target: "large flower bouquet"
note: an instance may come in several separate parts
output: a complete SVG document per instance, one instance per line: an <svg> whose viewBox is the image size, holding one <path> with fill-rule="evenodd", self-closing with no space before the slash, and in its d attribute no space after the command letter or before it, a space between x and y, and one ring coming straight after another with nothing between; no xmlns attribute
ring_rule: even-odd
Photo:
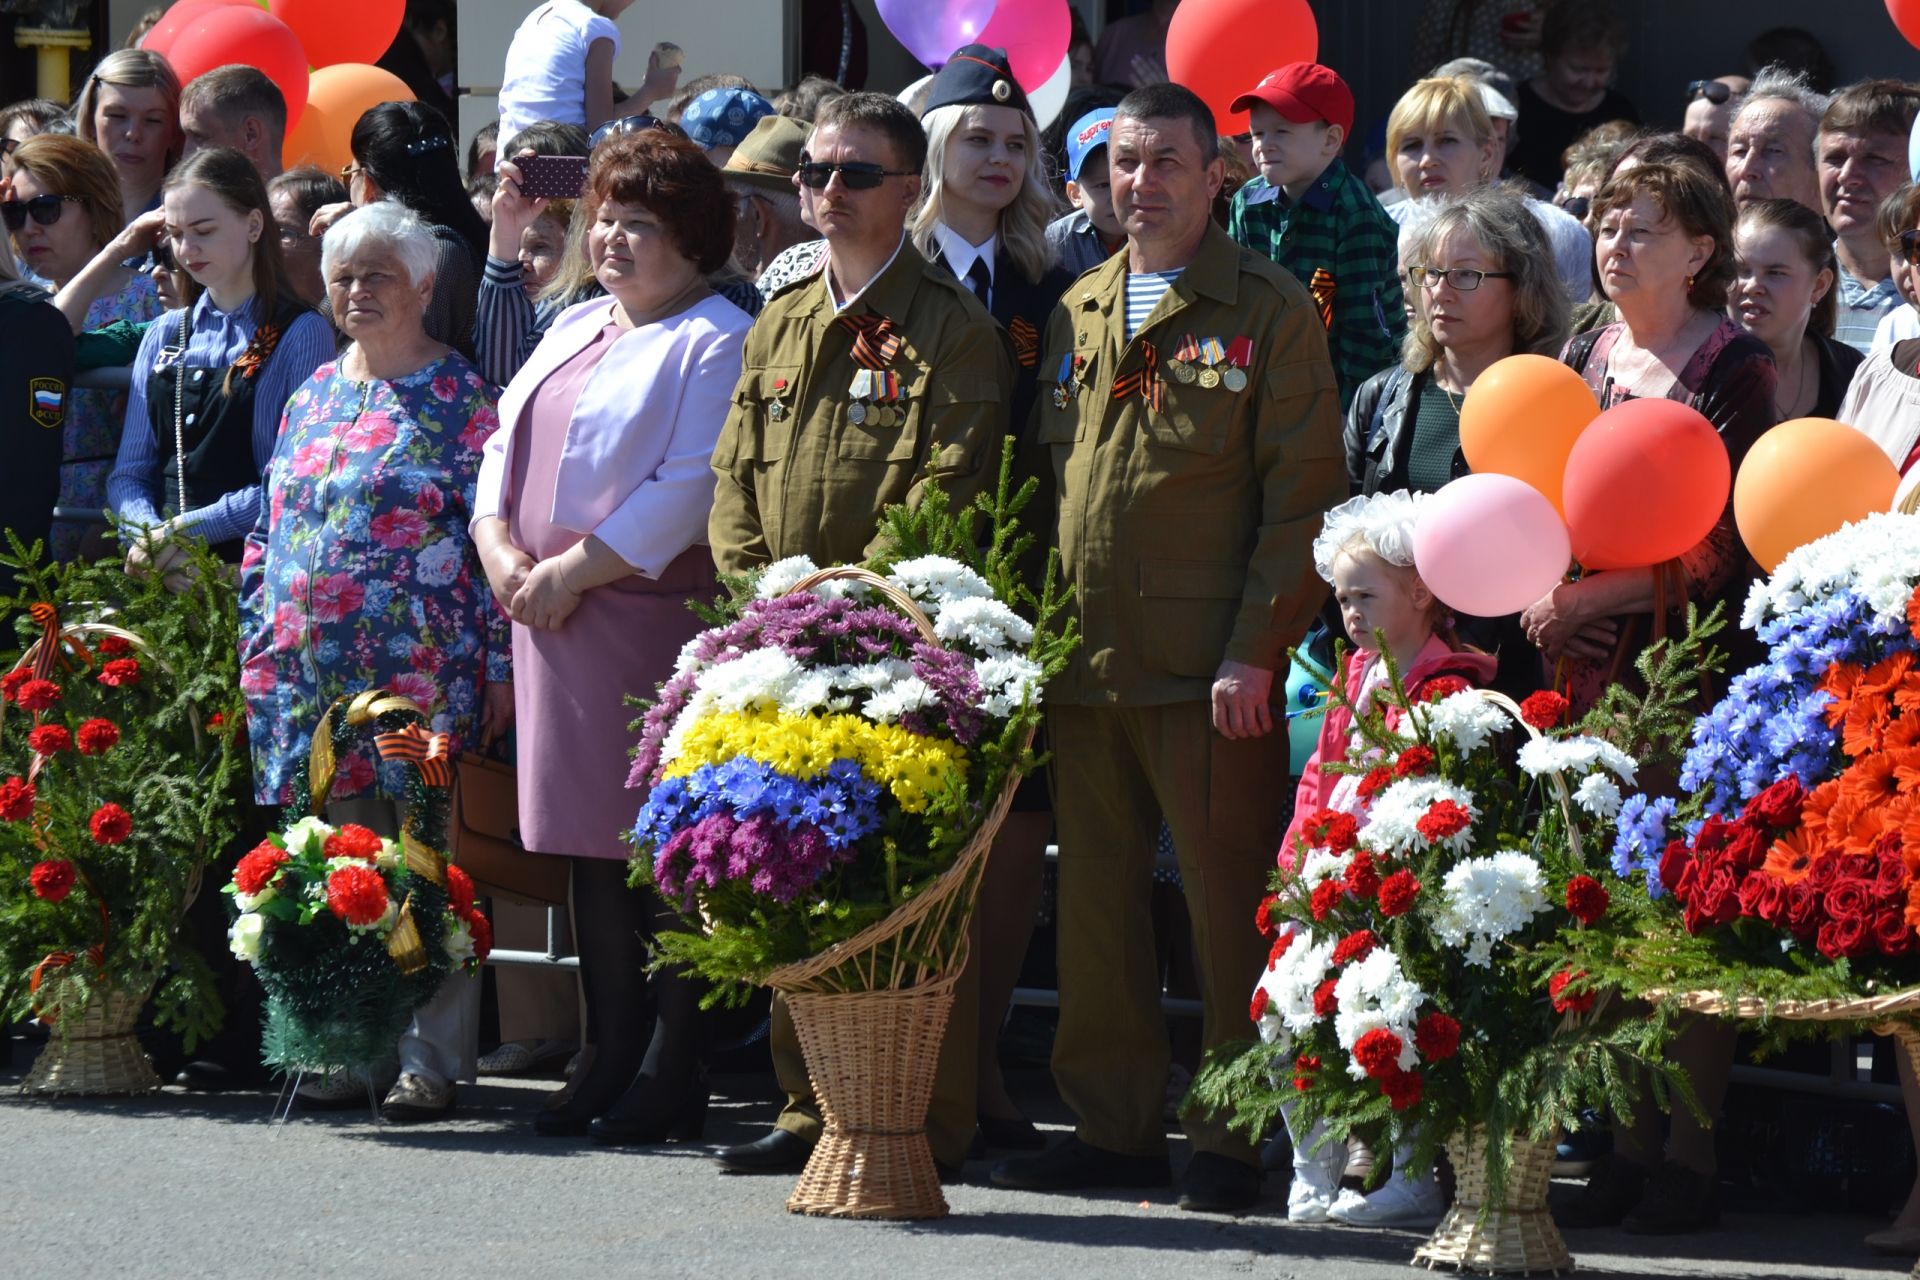
<svg viewBox="0 0 1920 1280"><path fill-rule="evenodd" d="M204 549L191 550L195 584L177 595L154 578L131 579L116 561L48 566L15 539L4 562L18 571L18 594L0 599L3 633L16 644L0 663L0 1021L37 1015L63 1032L97 992L119 993L137 1002L152 993L154 1020L179 1032L189 1047L217 1028L223 1012L208 967L180 931L181 916L199 888L202 868L220 854L235 831L247 775L237 683L237 603L231 585Z"/></svg>
<svg viewBox="0 0 1920 1280"><path fill-rule="evenodd" d="M253 966L268 995L262 1059L287 1071L363 1067L388 1053L413 1010L429 999L454 968L475 973L491 948L491 925L476 907L473 881L438 852L446 822L445 799L423 714L415 705L393 695L371 692L333 704L315 735L315 750L293 779L296 807L320 809L332 787L334 753L372 730L381 756L418 762L408 784L406 826L397 842L356 824L331 825L309 811L241 857L227 887L237 912L229 933L232 952Z"/></svg>
<svg viewBox="0 0 1920 1280"><path fill-rule="evenodd" d="M1409 1148L1413 1167L1426 1167L1447 1142L1484 1130L1486 1167L1497 1194L1506 1173L1509 1137L1548 1140L1586 1106L1629 1106L1646 1069L1662 1102L1675 1077L1660 1061L1664 1027L1658 1017L1598 1016L1596 984L1551 959L1562 934L1618 934L1634 926L1612 907L1619 883L1605 863L1623 788L1634 785L1642 765L1628 747L1661 745L1679 733L1678 692L1698 675L1702 635L1696 634L1646 665L1647 694L1616 689L1576 728L1562 726L1567 700L1544 690L1517 705L1448 677L1428 683L1423 702L1409 702L1396 679L1353 719L1366 745L1327 767L1341 776L1331 808L1307 816L1292 871L1279 873L1255 923L1273 942L1250 1007L1261 1043L1219 1052L1194 1086L1198 1100L1232 1112L1236 1125L1262 1135L1285 1106L1298 1132L1323 1119L1331 1134L1366 1133ZM1338 682L1329 695L1347 702Z"/></svg>
<svg viewBox="0 0 1920 1280"><path fill-rule="evenodd" d="M1737 675L1725 696L1697 721L1678 777L1683 796L1635 794L1623 806L1613 858L1619 871L1642 883L1666 927L1630 949L1588 939L1582 962L1631 990L1711 991L1737 1002L1828 1001L1878 995L1920 981L1920 875L1920 517L1881 513L1794 551L1750 595L1743 620L1767 646L1766 660Z"/></svg>
<svg viewBox="0 0 1920 1280"><path fill-rule="evenodd" d="M864 580L821 571L805 558L786 559L743 581L681 653L674 674L645 710L629 785L647 792L631 836L635 882L650 883L697 927L657 939L664 958L716 983L716 997L740 998L771 971L847 940L921 893L954 862L1006 790L1036 762L1031 747L1043 686L1062 666L1075 641L1051 572L1036 593L1016 569L1031 547L1013 519L1033 487L1014 492L1004 467L999 487L960 513L931 485L916 509L890 508L882 519L883 551ZM992 529L985 552L975 550L974 529Z"/></svg>

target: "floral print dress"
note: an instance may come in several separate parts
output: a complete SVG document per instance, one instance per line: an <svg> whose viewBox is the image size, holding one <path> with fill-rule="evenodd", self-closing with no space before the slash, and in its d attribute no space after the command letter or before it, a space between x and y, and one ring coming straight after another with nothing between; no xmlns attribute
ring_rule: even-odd
<svg viewBox="0 0 1920 1280"><path fill-rule="evenodd" d="M338 362L324 363L290 399L264 480L261 518L247 540L243 569L242 687L247 703L258 802L284 805L319 716L334 699L372 687L389 689L427 708L434 730L451 734L453 751L474 739L484 682L510 680L509 625L492 597L468 531L483 445L498 426L496 390L465 357L451 353L414 373L394 380L359 381L342 372ZM376 758L365 749L339 758L336 799L368 791L376 781Z"/></svg>

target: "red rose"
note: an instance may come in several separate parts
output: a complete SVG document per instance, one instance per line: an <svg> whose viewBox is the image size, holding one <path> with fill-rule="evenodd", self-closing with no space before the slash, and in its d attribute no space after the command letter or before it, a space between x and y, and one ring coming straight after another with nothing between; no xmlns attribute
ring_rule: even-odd
<svg viewBox="0 0 1920 1280"><path fill-rule="evenodd" d="M1914 950L1915 936L1914 929L1905 922L1903 909L1884 909L1876 914L1873 925L1873 941L1880 953L1889 957L1903 956Z"/></svg>
<svg viewBox="0 0 1920 1280"><path fill-rule="evenodd" d="M1874 882L1874 896L1882 906L1904 905L1907 897L1910 876L1901 855L1897 852L1888 853L1883 852L1878 855L1878 867Z"/></svg>
<svg viewBox="0 0 1920 1280"><path fill-rule="evenodd" d="M1417 743L1401 752L1394 765L1394 775L1400 779L1423 775L1434 767L1436 759L1432 748Z"/></svg>
<svg viewBox="0 0 1920 1280"><path fill-rule="evenodd" d="M1264 937L1273 937L1276 929L1272 913L1278 902L1277 896L1270 896L1262 900L1256 911L1255 922L1258 932Z"/></svg>
<svg viewBox="0 0 1920 1280"><path fill-rule="evenodd" d="M1393 772L1385 766L1376 766L1365 775L1357 787L1357 795L1361 800L1370 801L1393 781Z"/></svg>
<svg viewBox="0 0 1920 1280"><path fill-rule="evenodd" d="M21 666L0 677L0 696L9 702L16 701L20 688L32 678L31 667Z"/></svg>
<svg viewBox="0 0 1920 1280"><path fill-rule="evenodd" d="M1353 1059L1369 1076L1377 1079L1390 1069L1398 1072L1398 1059L1404 1047L1401 1037L1384 1028L1375 1028L1360 1036L1352 1050Z"/></svg>
<svg viewBox="0 0 1920 1280"><path fill-rule="evenodd" d="M1256 989L1250 1005L1250 1019L1257 1024L1265 1015L1270 1003L1270 995L1266 988L1261 987Z"/></svg>
<svg viewBox="0 0 1920 1280"><path fill-rule="evenodd" d="M1570 708L1569 700L1559 693L1549 690L1539 690L1527 696L1520 704L1521 717L1526 724L1543 732L1556 727Z"/></svg>
<svg viewBox="0 0 1920 1280"><path fill-rule="evenodd" d="M1416 1024L1414 1039L1416 1048L1429 1062L1453 1058L1457 1054L1461 1033L1460 1023L1441 1011L1431 1011Z"/></svg>
<svg viewBox="0 0 1920 1280"><path fill-rule="evenodd" d="M1377 938L1371 931L1362 929L1350 934L1337 943L1332 956L1332 963L1337 966L1342 966L1362 960L1371 952L1377 942Z"/></svg>
<svg viewBox="0 0 1920 1280"><path fill-rule="evenodd" d="M461 867L449 865L446 870L449 905L454 914L463 916L475 911L475 889L472 879Z"/></svg>
<svg viewBox="0 0 1920 1280"><path fill-rule="evenodd" d="M1465 807L1450 799L1443 798L1433 802L1427 811L1416 823L1416 831L1430 843L1438 843L1468 828L1472 820L1472 814Z"/></svg>
<svg viewBox="0 0 1920 1280"><path fill-rule="evenodd" d="M65 726L54 724L46 724L33 729L28 736L28 744L31 750L43 756L51 756L71 750L73 743L72 734Z"/></svg>
<svg viewBox="0 0 1920 1280"><path fill-rule="evenodd" d="M1785 916L1786 926L1795 937L1803 940L1813 937L1822 920L1821 907L1823 893L1811 883L1811 877L1807 877L1788 886Z"/></svg>
<svg viewBox="0 0 1920 1280"><path fill-rule="evenodd" d="M117 744L121 735L118 727L110 719L94 718L82 723L77 734L78 748L83 755L95 756L103 754Z"/></svg>
<svg viewBox="0 0 1920 1280"><path fill-rule="evenodd" d="M1295 932L1289 930L1278 933L1271 947L1267 965L1267 969L1271 971L1275 969L1279 961L1286 953L1297 936Z"/></svg>
<svg viewBox="0 0 1920 1280"><path fill-rule="evenodd" d="M290 854L268 841L263 841L237 862L233 878L235 889L249 897L256 896L276 878L282 866L290 860Z"/></svg>
<svg viewBox="0 0 1920 1280"><path fill-rule="evenodd" d="M1823 907L1828 916L1835 920L1849 920L1871 914L1875 904L1872 886L1866 880L1850 878L1841 881L1826 890L1823 900Z"/></svg>
<svg viewBox="0 0 1920 1280"><path fill-rule="evenodd" d="M132 829L132 817L119 805L110 802L100 806L91 816L89 825L94 840L101 845L117 845L126 840Z"/></svg>
<svg viewBox="0 0 1920 1280"><path fill-rule="evenodd" d="M1379 908L1382 915L1391 918L1405 914L1412 907L1414 898L1421 886L1410 871L1402 869L1388 876L1381 884L1378 897Z"/></svg>
<svg viewBox="0 0 1920 1280"><path fill-rule="evenodd" d="M23 821L31 817L35 799L35 787L17 776L0 783L0 818L10 822Z"/></svg>
<svg viewBox="0 0 1920 1280"><path fill-rule="evenodd" d="M1751 825L1743 823L1738 826L1722 852L1722 856L1730 868L1737 871L1752 871L1763 865L1772 842L1770 835Z"/></svg>
<svg viewBox="0 0 1920 1280"><path fill-rule="evenodd" d="M1744 820L1769 831L1797 826L1808 792L1796 775L1789 775L1764 789L1746 804L1742 816Z"/></svg>
<svg viewBox="0 0 1920 1280"><path fill-rule="evenodd" d="M1303 828L1310 845L1324 847L1335 854L1344 853L1353 848L1357 839L1357 821L1352 815L1329 809L1321 809L1310 817Z"/></svg>
<svg viewBox="0 0 1920 1280"><path fill-rule="evenodd" d="M363 864L351 864L333 872L326 881L326 899L331 912L349 925L364 927L376 924L384 917L389 905L389 896L384 880L376 870Z"/></svg>
<svg viewBox="0 0 1920 1280"><path fill-rule="evenodd" d="M15 699L20 706L29 711L47 710L62 698L62 691L59 685L47 679L30 679L18 687Z"/></svg>
<svg viewBox="0 0 1920 1280"><path fill-rule="evenodd" d="M1608 891L1596 880L1586 875L1578 875L1570 879L1567 886L1565 900L1567 909L1582 925L1592 925L1604 915L1610 903Z"/></svg>
<svg viewBox="0 0 1920 1280"><path fill-rule="evenodd" d="M1429 703L1439 702L1445 698L1468 690L1471 686L1466 680L1456 675L1441 675L1428 680L1420 689L1420 700Z"/></svg>
<svg viewBox="0 0 1920 1280"><path fill-rule="evenodd" d="M1693 862L1692 852L1685 841L1676 839L1669 842L1660 859L1658 874L1661 884L1683 904L1687 901L1687 893L1680 888L1684 872Z"/></svg>
<svg viewBox="0 0 1920 1280"><path fill-rule="evenodd" d="M1771 875L1762 873L1748 876L1736 893L1742 915L1759 919L1771 925L1777 926L1782 923L1787 899L1785 884Z"/></svg>
<svg viewBox="0 0 1920 1280"><path fill-rule="evenodd" d="M1574 972L1562 971L1549 978L1548 990L1553 1009L1558 1013L1574 1012L1583 1015L1592 1008L1596 995L1590 991L1567 993L1566 988L1572 983L1586 977L1585 971Z"/></svg>
<svg viewBox="0 0 1920 1280"><path fill-rule="evenodd" d="M134 650L132 644L123 637L109 634L100 637L95 646L96 652L108 658L120 657L129 654Z"/></svg>
<svg viewBox="0 0 1920 1280"><path fill-rule="evenodd" d="M1704 857L1723 851L1738 829L1737 824L1727 822L1717 817L1708 817L1702 824L1694 840L1695 853Z"/></svg>
<svg viewBox="0 0 1920 1280"><path fill-rule="evenodd" d="M64 860L53 860L37 863L30 872L30 882L34 893L43 900L55 903L63 901L69 894L76 880L76 870L71 862Z"/></svg>
<svg viewBox="0 0 1920 1280"><path fill-rule="evenodd" d="M364 826L349 823L343 825L325 840L322 850L327 858L344 857L370 860L381 851L382 838Z"/></svg>
<svg viewBox="0 0 1920 1280"><path fill-rule="evenodd" d="M1718 867L1702 883L1690 907L1697 903L1707 925L1725 925L1737 916L1739 908L1737 893L1739 883L1732 871L1724 867Z"/></svg>
<svg viewBox="0 0 1920 1280"><path fill-rule="evenodd" d="M1344 874L1344 880L1349 893L1361 898L1371 898L1377 893L1380 883L1380 878L1371 853L1365 850L1356 851Z"/></svg>
<svg viewBox="0 0 1920 1280"><path fill-rule="evenodd" d="M97 678L99 683L113 687L131 687L139 682L141 671L138 661L131 658L118 658L105 663Z"/></svg>
<svg viewBox="0 0 1920 1280"><path fill-rule="evenodd" d="M1313 1011L1316 1018L1332 1016L1337 1010L1337 1002L1335 996L1336 980L1329 978L1320 983L1316 988L1313 995Z"/></svg>
<svg viewBox="0 0 1920 1280"><path fill-rule="evenodd" d="M489 919L476 909L467 914L466 921L472 937L476 963L484 963L489 956L493 945L493 933Z"/></svg>
<svg viewBox="0 0 1920 1280"><path fill-rule="evenodd" d="M1310 908L1312 916L1316 921L1323 920L1338 904L1344 892L1342 884L1338 881L1329 879L1316 886L1310 898Z"/></svg>
<svg viewBox="0 0 1920 1280"><path fill-rule="evenodd" d="M1820 926L1816 936L1816 948L1829 959L1857 958L1867 953L1874 943L1874 932L1871 919L1864 916L1855 916L1842 920L1831 920Z"/></svg>
<svg viewBox="0 0 1920 1280"><path fill-rule="evenodd" d="M1837 854L1816 860L1803 881L1813 888L1822 892L1846 877L1842 874L1845 859Z"/></svg>
<svg viewBox="0 0 1920 1280"><path fill-rule="evenodd" d="M1421 1099L1423 1090L1423 1080L1419 1073L1395 1069L1380 1079L1382 1091L1388 1098L1394 1111L1404 1111L1418 1104Z"/></svg>

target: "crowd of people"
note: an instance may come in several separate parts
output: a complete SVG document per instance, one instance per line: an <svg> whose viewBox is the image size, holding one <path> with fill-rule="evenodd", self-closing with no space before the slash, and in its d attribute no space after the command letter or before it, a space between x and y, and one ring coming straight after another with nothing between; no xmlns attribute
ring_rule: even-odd
<svg viewBox="0 0 1920 1280"><path fill-rule="evenodd" d="M65 559L110 555L187 590L181 544L204 541L238 572L258 831L272 829L320 712L340 694L376 685L415 699L464 750L514 749L523 845L570 861L580 1006L569 978L501 971L499 1071L526 1070L583 1049L535 1128L620 1145L699 1137L710 1029L691 978L643 971L652 936L685 925L652 895L626 888L630 695L663 681L718 579L802 554L824 565L872 555L880 511L938 484L961 503L991 484L1007 436L1043 492L1028 518L1060 554L1083 645L1048 693L1050 773L1025 785L988 864L973 952L942 1047L928 1134L944 1176L996 1152L995 1184L1036 1190L1168 1184L1169 1044L1154 944L1156 847L1165 828L1190 926L1205 1049L1251 1037L1244 1001L1266 946L1249 924L1295 813L1282 693L1289 648L1349 632L1354 695L1378 685L1376 635L1416 678L1443 671L1520 694L1556 686L1582 711L1689 602L1740 601L1755 575L1730 515L1675 562L1580 577L1509 618L1446 617L1402 553L1407 504L1464 474L1460 407L1484 371L1515 353L1563 360L1605 406L1656 396L1698 408L1738 462L1759 435L1786 418L1833 415L1872 437L1904 471L1920 458L1920 196L1906 161L1920 86L1882 78L1831 88L1811 40L1773 32L1764 64L1674 87L1678 133L1648 128L1611 83L1626 37L1611 4L1559 2L1510 24L1481 4L1432 4L1413 42L1424 73L1366 137L1338 69L1295 62L1244 88L1250 132L1227 137L1199 96L1164 79L1165 2L1074 46L1075 88L1059 121L1039 121L1002 51L970 44L901 98L812 78L774 93L727 74L687 82L663 44L632 95L611 81L623 0L546 0L525 19L507 56L498 123L468 141L427 101L381 103L358 120L344 170L281 169L286 103L260 70L228 65L181 85L164 58L135 47L103 57L71 106L31 99L0 109L0 321L11 336L0 359L0 523ZM1715 1218L1713 1142L1678 1112L1665 1146L1655 1117L1616 1117L1617 1139L1565 1224L1691 1231ZM1058 844L1056 1085L1078 1124L1050 1147L1008 1096L995 1050L1039 910L1048 841ZM477 1053L479 981L455 976L416 1018L380 1082L390 1120L445 1116ZM1434 1171L1401 1168L1373 1197L1337 1194L1347 1149L1299 1144L1288 1210L1298 1221L1415 1222L1439 1217ZM717 1155L733 1173L798 1170L822 1127L790 1018L775 1000L770 1044L785 1104L763 1137ZM1218 1118L1187 1109L1182 1208L1234 1213L1259 1197L1262 1153ZM1709 1113L1725 1092L1732 1033L1704 1020L1678 1047ZM336 811L392 831L375 757L344 756ZM244 1015L181 1078L195 1088L250 1081ZM541 934L538 914L497 904L504 946ZM1920 1202L1874 1242L1920 1253ZM365 1096L360 1079L304 1085L315 1101ZM1311 769L1299 787L1317 807L1338 788ZM556 157L577 157L574 187L547 186Z"/></svg>

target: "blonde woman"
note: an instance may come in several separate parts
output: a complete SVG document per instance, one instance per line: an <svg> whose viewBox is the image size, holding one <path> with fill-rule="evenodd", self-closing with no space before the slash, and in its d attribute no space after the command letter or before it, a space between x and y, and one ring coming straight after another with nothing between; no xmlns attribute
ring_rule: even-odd
<svg viewBox="0 0 1920 1280"><path fill-rule="evenodd" d="M1407 261L1409 225L1424 219L1446 200L1490 185L1499 175L1503 149L1477 85L1461 77L1435 77L1419 81L1402 96L1388 117L1387 156L1396 186L1410 198L1385 207L1401 228L1400 261ZM1529 196L1524 201L1552 243L1556 268L1571 303L1585 302L1592 290L1592 238L1579 220L1563 210Z"/></svg>
<svg viewBox="0 0 1920 1280"><path fill-rule="evenodd" d="M183 138L178 125L181 85L171 66L159 55L145 49L123 49L107 55L87 78L74 102L72 114L80 137L99 146L112 160L120 180L123 220L128 222L141 213L159 207L162 181L181 153Z"/></svg>

